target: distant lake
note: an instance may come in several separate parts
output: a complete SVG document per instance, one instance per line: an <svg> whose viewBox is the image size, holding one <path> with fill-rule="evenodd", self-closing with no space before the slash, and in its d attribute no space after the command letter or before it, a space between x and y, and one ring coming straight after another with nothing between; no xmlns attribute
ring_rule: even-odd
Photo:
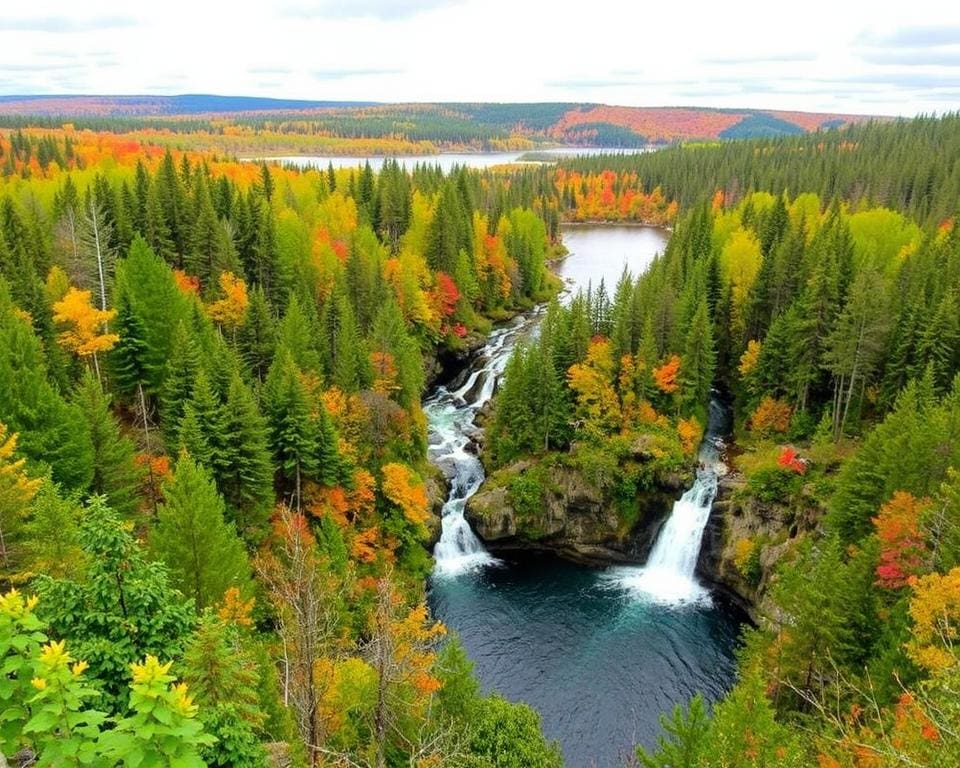
<svg viewBox="0 0 960 768"><path fill-rule="evenodd" d="M418 164L439 166L445 173L457 165L480 169L498 165L523 162L520 158L527 154L535 154L539 159L531 162L541 162L540 157L550 160L581 156L592 156L604 154L633 154L651 151L650 147L627 148L587 147L563 147L510 152L446 153L427 155L403 156L394 158L406 169L411 169ZM349 168L361 166L369 162L373 171L379 171L388 157L384 156L281 156L264 158L271 161L294 165L305 168L318 168L325 169L331 164L336 168Z"/></svg>

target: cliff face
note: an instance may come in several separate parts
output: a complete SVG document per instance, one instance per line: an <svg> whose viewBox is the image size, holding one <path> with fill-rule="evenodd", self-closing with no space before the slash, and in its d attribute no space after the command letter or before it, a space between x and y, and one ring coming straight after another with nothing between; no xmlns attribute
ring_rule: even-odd
<svg viewBox="0 0 960 768"><path fill-rule="evenodd" d="M617 562L643 562L682 487L682 481L641 493L627 515L578 471L562 465L539 466L528 461L521 461L495 472L476 495L469 500L466 510L467 520L491 550L531 549L548 550L573 560L594 564ZM517 498L515 480L536 472L540 496L530 503Z"/></svg>
<svg viewBox="0 0 960 768"><path fill-rule="evenodd" d="M768 591L775 579L778 564L806 532L813 530L820 516L820 510L811 507L798 509L789 503L764 503L747 493L743 478L735 474L721 478L710 519L705 530L697 567L697 574L728 592L751 616L757 624L775 617L776 610Z"/></svg>

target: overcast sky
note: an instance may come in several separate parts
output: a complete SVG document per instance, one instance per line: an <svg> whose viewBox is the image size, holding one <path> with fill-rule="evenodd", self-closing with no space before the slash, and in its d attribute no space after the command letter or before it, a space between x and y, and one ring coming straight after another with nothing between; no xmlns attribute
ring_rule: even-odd
<svg viewBox="0 0 960 768"><path fill-rule="evenodd" d="M627 0L410 0L232 0L166 0L159 2L4 0L0 18L0 94L50 93L147 94L208 93L315 99L394 101L572 101L630 105L690 105L814 110L904 115L960 109L960 3L935 0L901 2L829 0L695 2Z"/></svg>

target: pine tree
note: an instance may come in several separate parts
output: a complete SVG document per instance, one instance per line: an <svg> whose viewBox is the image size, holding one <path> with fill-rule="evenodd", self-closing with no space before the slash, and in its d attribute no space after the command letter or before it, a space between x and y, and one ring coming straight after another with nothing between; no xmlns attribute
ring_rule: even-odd
<svg viewBox="0 0 960 768"><path fill-rule="evenodd" d="M19 434L19 445L23 455L37 465L51 467L53 479L66 489L84 491L89 488L93 475L93 450L88 426L83 415L76 406L67 403L49 381L47 364L40 341L28 321L15 309L5 280L0 276L0 413L10 430Z"/></svg>
<svg viewBox="0 0 960 768"><path fill-rule="evenodd" d="M182 322L178 325L174 339L172 352L160 396L160 411L164 433L164 437L170 453L176 453L176 449L179 444L179 430L184 411L191 398L200 369L200 351L195 337L188 329L186 323Z"/></svg>
<svg viewBox="0 0 960 768"><path fill-rule="evenodd" d="M213 387L206 370L202 368L196 373L190 400L185 404L178 430L178 448L187 450L195 460L208 468L219 483L221 479L229 470L233 459L224 422L224 413L221 401Z"/></svg>
<svg viewBox="0 0 960 768"><path fill-rule="evenodd" d="M229 588L237 588L245 595L252 589L250 567L243 545L233 525L225 520L225 505L210 474L184 452L178 459L173 477L163 484L163 500L157 510L157 522L150 539L151 553L168 566L172 585L192 598L198 612L219 602Z"/></svg>
<svg viewBox="0 0 960 768"><path fill-rule="evenodd" d="M200 709L198 715L208 730L218 741L204 749L202 756L209 766L244 766L250 768L265 768L267 761L266 752L256 733L263 723L264 715L259 706L259 671L240 635L240 629L210 615L204 616L185 649L183 663L183 678Z"/></svg>
<svg viewBox="0 0 960 768"><path fill-rule="evenodd" d="M280 486L293 498L293 505L299 510L302 499L302 479L312 477L315 469L316 437L311 417L307 391L301 379L301 373L289 352L281 347L270 369L263 390L264 413L269 427L269 442L279 473Z"/></svg>
<svg viewBox="0 0 960 768"><path fill-rule="evenodd" d="M333 422L322 403L318 403L314 426L315 440L315 450L313 462L316 468L316 478L320 483L329 487L339 485L352 486L351 469L346 460L340 455L339 444L339 439Z"/></svg>
<svg viewBox="0 0 960 768"><path fill-rule="evenodd" d="M221 490L229 505L237 512L236 521L238 530L247 538L258 538L273 503L272 472L267 437L267 427L251 392L238 375L233 376L224 404L222 424L226 440L225 453L230 462L220 464L219 480ZM213 460L219 463L216 454Z"/></svg>
<svg viewBox="0 0 960 768"><path fill-rule="evenodd" d="M119 392L135 398L148 452L151 450L150 441L150 414L145 389L148 382L146 330L138 315L134 313L129 300L122 292L119 298L115 327L120 339L110 354L111 368L114 382Z"/></svg>
<svg viewBox="0 0 960 768"><path fill-rule="evenodd" d="M262 288L256 286L250 295L250 302L242 324L238 333L237 339L243 360L253 373L258 381L262 382L267 373L273 358L277 332L274 317Z"/></svg>
<svg viewBox="0 0 960 768"><path fill-rule="evenodd" d="M298 367L305 371L318 372L322 366L315 340L317 336L315 326L300 300L295 294L291 294L287 306L286 311L277 332L276 345L281 346L290 354Z"/></svg>
<svg viewBox="0 0 960 768"><path fill-rule="evenodd" d="M713 340L713 334L706 301L702 298L694 315L687 334L681 366L682 393L685 401L694 408L703 408L708 400L713 385L716 357Z"/></svg>
<svg viewBox="0 0 960 768"><path fill-rule="evenodd" d="M947 292L941 300L922 334L917 351L918 367L922 368L929 364L933 367L934 384L936 391L942 393L949 389L957 369L958 357L960 350L960 323L957 303L952 292Z"/></svg>
<svg viewBox="0 0 960 768"><path fill-rule="evenodd" d="M88 368L74 394L73 402L83 415L89 427L93 449L93 478L90 489L94 494L104 496L110 507L124 517L132 516L138 508L137 490L139 483L139 472L134 461L134 444L121 433L119 425L110 408L110 396L104 392L99 382Z"/></svg>

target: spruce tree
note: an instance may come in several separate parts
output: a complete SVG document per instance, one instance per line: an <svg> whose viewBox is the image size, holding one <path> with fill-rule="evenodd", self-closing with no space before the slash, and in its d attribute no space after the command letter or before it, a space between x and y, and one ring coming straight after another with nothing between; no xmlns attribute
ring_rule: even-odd
<svg viewBox="0 0 960 768"><path fill-rule="evenodd" d="M256 539L261 533L273 503L272 472L267 436L267 426L257 407L254 396L238 374L232 378L222 412L222 425L226 442L224 453L228 462L215 455L214 460L218 465L221 490L229 505L236 510L237 529L247 538Z"/></svg>
<svg viewBox="0 0 960 768"><path fill-rule="evenodd" d="M198 612L221 601L227 589L237 587L243 595L252 590L250 566L242 543L233 525L225 520L226 507L210 474L185 452L178 459L173 477L163 484L163 502L158 507L156 525L151 534L150 545L152 554L167 565L173 586L193 599Z"/></svg>
<svg viewBox="0 0 960 768"><path fill-rule="evenodd" d="M110 507L123 516L128 517L133 515L138 508L137 490L139 482L139 472L134 461L135 448L132 442L121 433L119 425L110 408L110 396L104 392L98 380L90 370L86 369L72 401L84 417L89 427L93 451L93 478L90 489L95 494L104 496Z"/></svg>
<svg viewBox="0 0 960 768"><path fill-rule="evenodd" d="M173 347L160 397L160 410L165 440L170 452L174 453L179 443L179 430L185 407L190 400L200 368L200 353L195 337L188 329L186 323L182 322L178 326L174 338Z"/></svg>
<svg viewBox="0 0 960 768"><path fill-rule="evenodd" d="M261 287L256 286L250 295L250 303L237 337L240 353L245 363L252 372L258 382L262 382L266 375L272 361L276 342L276 326L272 311Z"/></svg>
<svg viewBox="0 0 960 768"><path fill-rule="evenodd" d="M307 391L301 378L301 373L289 352L281 347L270 369L263 390L262 397L265 415L269 429L269 442L278 471L280 485L293 499L294 505L299 509L302 499L302 483L304 478L312 478L315 469L316 437L311 417Z"/></svg>
<svg viewBox="0 0 960 768"><path fill-rule="evenodd" d="M689 406L699 410L705 407L713 384L716 356L711 325L706 301L702 297L687 332L680 372L683 398Z"/></svg>

